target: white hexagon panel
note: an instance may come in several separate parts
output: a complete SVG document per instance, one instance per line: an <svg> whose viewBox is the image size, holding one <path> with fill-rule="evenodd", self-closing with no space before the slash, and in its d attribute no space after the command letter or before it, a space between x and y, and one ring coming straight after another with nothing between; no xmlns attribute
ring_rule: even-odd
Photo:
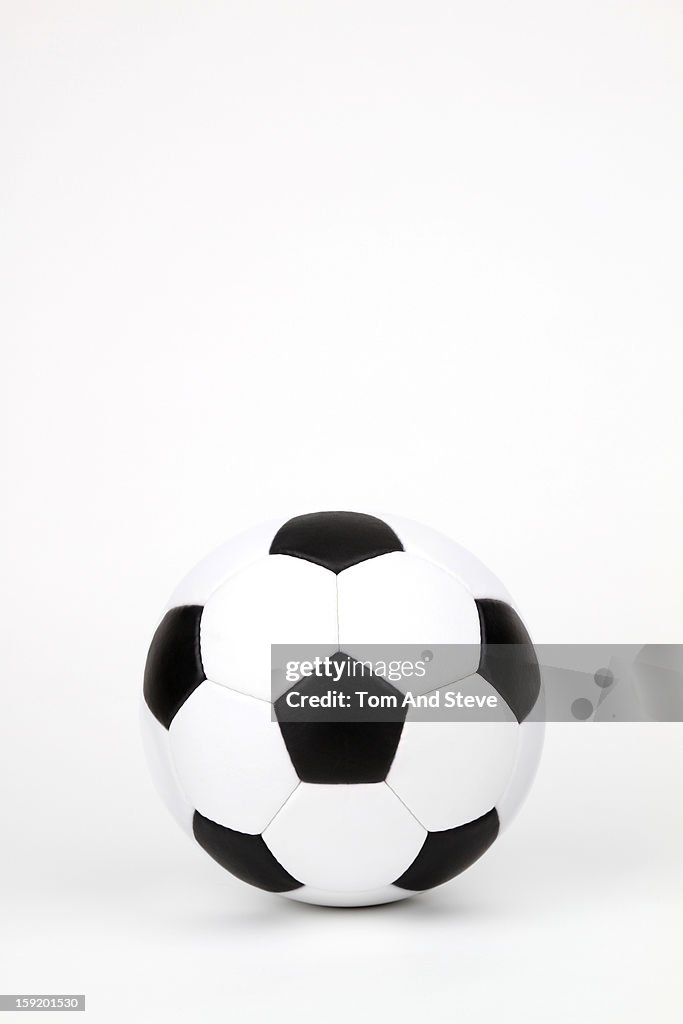
<svg viewBox="0 0 683 1024"><path fill-rule="evenodd" d="M243 832L256 834L263 831L299 782L277 724L272 721L270 703L247 696L205 679L189 697L172 721L169 732L171 754L178 782L189 803L203 815L220 824Z"/></svg>
<svg viewBox="0 0 683 1024"><path fill-rule="evenodd" d="M363 892L389 886L412 863L427 837L427 832L385 784L325 786L302 783L262 835L276 859L296 877L316 889L346 892Z"/></svg>
<svg viewBox="0 0 683 1024"><path fill-rule="evenodd" d="M201 657L207 678L262 700L271 699L271 644L314 644L322 655L334 653L337 648L337 605L335 576L325 569L300 559L279 555L262 559L241 570L216 589L205 604L201 621Z"/></svg>
<svg viewBox="0 0 683 1024"><path fill-rule="evenodd" d="M339 573L338 580L339 647L357 660L377 660L376 645L386 646L388 653L395 646L414 645L416 661L424 648L436 653L436 660L430 661L428 674L421 678L410 677L410 689L415 693L425 692L476 673L480 657L480 623L476 605L469 592L455 576L424 559L402 551L389 553L357 564Z"/></svg>

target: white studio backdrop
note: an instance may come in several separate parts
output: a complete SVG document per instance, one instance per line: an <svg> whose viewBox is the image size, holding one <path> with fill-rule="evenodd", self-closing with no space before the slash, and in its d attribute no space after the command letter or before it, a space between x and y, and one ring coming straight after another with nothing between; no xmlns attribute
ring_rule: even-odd
<svg viewBox="0 0 683 1024"><path fill-rule="evenodd" d="M0 719L2 894L0 991L85 991L92 1020L217 1018L228 1009L242 1019L345 1019L354 1011L413 1019L427 999L435 1019L542 1021L678 1020L682 1001L674 971L683 833L680 805L681 734L678 726L552 726L536 789L504 844L447 889L401 909L332 916L250 893L186 843L151 792L138 742L136 708L145 651L160 610L178 578L212 547L261 518L328 508L383 509L421 520L451 535L491 566L513 593L535 638L546 643L682 642L681 293L683 217L683 7L665 2L242 2L2 2L0 6L0 247L3 447L2 556L3 713Z"/></svg>

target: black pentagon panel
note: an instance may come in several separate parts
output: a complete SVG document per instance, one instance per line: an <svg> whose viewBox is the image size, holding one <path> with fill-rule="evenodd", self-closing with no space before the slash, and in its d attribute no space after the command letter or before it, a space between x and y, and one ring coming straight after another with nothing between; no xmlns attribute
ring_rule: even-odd
<svg viewBox="0 0 683 1024"><path fill-rule="evenodd" d="M248 834L235 831L211 821L195 811L193 819L193 833L200 846L218 863L236 877L245 882L268 892L287 892L302 887L302 883L289 874L275 858L261 836Z"/></svg>
<svg viewBox="0 0 683 1024"><path fill-rule="evenodd" d="M481 655L478 673L496 689L520 722L526 718L534 707L540 691L540 672L537 657L528 633L518 614L504 601L492 599L476 599L481 631Z"/></svg>
<svg viewBox="0 0 683 1024"><path fill-rule="evenodd" d="M279 529L271 545L270 554L283 554L313 562L337 574L356 564L383 554L404 550L400 540L391 528L381 520L373 516L361 513L342 511L332 511L307 514L292 518Z"/></svg>
<svg viewBox="0 0 683 1024"><path fill-rule="evenodd" d="M206 678L202 664L200 650L200 623L203 607L195 605L178 606L168 611L157 628L148 652L144 675L143 694L150 711L161 724L168 728L177 712L191 694Z"/></svg>
<svg viewBox="0 0 683 1024"><path fill-rule="evenodd" d="M274 707L284 741L297 774L303 782L325 784L363 784L381 782L386 778L394 758L407 712L401 705L403 697L391 684L365 670L361 674L362 664L340 651L329 659L331 663L345 670L339 681L327 680L319 675L311 676L295 684L275 702ZM389 703L395 701L397 706L359 709L357 700L348 708L334 708L288 707L287 695L296 691L302 697L323 693L328 690L350 696L357 690L363 690L370 697L386 698Z"/></svg>
<svg viewBox="0 0 683 1024"><path fill-rule="evenodd" d="M492 845L499 832L499 820L497 810L493 809L481 817L473 821L451 829L429 833L419 853L411 865L393 884L401 888L413 891L423 891L447 882L472 865Z"/></svg>

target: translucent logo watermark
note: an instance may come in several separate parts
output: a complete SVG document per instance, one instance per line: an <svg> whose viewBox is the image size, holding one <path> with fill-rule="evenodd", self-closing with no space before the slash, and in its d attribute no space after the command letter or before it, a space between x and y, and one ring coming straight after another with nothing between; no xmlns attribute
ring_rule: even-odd
<svg viewBox="0 0 683 1024"><path fill-rule="evenodd" d="M271 696L274 720L282 722L389 721L521 721L529 719L566 722L683 721L683 645L544 645L512 644L441 645L427 644L349 644L345 650L314 644L272 645L271 652Z"/></svg>

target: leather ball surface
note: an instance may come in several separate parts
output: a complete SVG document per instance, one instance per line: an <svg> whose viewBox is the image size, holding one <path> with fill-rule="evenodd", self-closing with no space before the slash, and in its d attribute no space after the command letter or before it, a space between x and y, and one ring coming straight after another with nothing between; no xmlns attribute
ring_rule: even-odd
<svg viewBox="0 0 683 1024"><path fill-rule="evenodd" d="M395 516L373 516L356 512L320 512L265 524L225 544L197 566L175 589L152 640L144 673L143 734L150 769L162 799L181 826L222 867L253 886L300 901L337 906L361 906L398 900L444 883L466 869L488 849L515 814L531 785L541 751L544 724L531 716L541 688L536 664L521 677L490 653L494 645L522 645L533 653L526 630L504 586L471 554L433 530ZM458 682L462 691L495 695L505 713L493 721L417 721L411 709L397 722L310 724L298 731L273 715L270 644L314 644L323 650L357 659L368 644L463 645L456 678L436 679L438 687Z"/></svg>

